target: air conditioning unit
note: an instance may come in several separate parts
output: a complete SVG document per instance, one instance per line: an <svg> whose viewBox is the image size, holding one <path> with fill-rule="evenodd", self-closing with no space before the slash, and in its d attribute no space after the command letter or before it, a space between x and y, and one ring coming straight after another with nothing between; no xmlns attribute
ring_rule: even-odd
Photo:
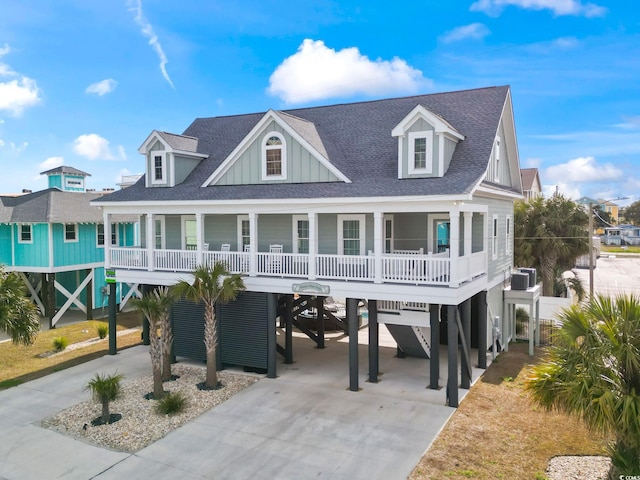
<svg viewBox="0 0 640 480"><path fill-rule="evenodd" d="M512 273L511 278L511 290L527 290L529 285L529 273L521 273Z"/></svg>
<svg viewBox="0 0 640 480"><path fill-rule="evenodd" d="M535 268L519 268L518 271L523 273L527 273L529 276L529 280L528 287L531 288L536 286L537 282L537 273Z"/></svg>

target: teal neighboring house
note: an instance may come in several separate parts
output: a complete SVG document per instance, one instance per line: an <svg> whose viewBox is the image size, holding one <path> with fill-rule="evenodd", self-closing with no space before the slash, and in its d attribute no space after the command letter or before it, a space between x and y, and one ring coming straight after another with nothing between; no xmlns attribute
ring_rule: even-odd
<svg viewBox="0 0 640 480"><path fill-rule="evenodd" d="M138 242L137 216L127 215L111 220L109 231L105 231L102 209L89 204L110 191L103 192L87 191L85 180L90 174L69 166L63 166L40 173L48 176L48 189L17 196L0 196L0 262L10 271L18 272L28 288L31 297L52 326L70 309L77 309L86 313L88 319L93 318L93 310L105 307L108 301L104 265L104 254L106 241L112 246L135 246ZM137 289L135 285L119 285L117 289L117 301L122 307Z"/></svg>

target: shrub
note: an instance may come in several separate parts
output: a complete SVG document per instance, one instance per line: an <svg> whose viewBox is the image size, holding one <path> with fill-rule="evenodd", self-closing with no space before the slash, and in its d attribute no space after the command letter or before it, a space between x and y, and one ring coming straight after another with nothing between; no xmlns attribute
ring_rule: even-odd
<svg viewBox="0 0 640 480"><path fill-rule="evenodd" d="M61 352L65 350L67 348L68 344L68 340L67 338L63 336L58 336L60 337L55 337L52 342L53 344L54 350L57 352Z"/></svg>
<svg viewBox="0 0 640 480"><path fill-rule="evenodd" d="M167 415L171 415L175 414L180 413L186 408L187 404L187 399L183 393L179 392L170 392L165 394L163 398L159 400L155 408L158 414Z"/></svg>
<svg viewBox="0 0 640 480"><path fill-rule="evenodd" d="M108 324L104 323L100 323L97 327L97 333L100 339L105 339L108 334L109 329Z"/></svg>
<svg viewBox="0 0 640 480"><path fill-rule="evenodd" d="M119 397L121 393L121 382L124 377L122 374L105 375L97 374L87 384L85 389L92 391L95 400L102 404L102 415L101 417L102 423L109 423L110 420L109 403Z"/></svg>

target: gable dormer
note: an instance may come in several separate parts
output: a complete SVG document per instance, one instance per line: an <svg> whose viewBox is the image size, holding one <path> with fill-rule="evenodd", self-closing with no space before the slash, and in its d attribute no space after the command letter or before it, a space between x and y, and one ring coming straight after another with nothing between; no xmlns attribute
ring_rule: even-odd
<svg viewBox="0 0 640 480"><path fill-rule="evenodd" d="M197 153L198 142L197 138L154 130L137 151L145 156L145 184L146 188L161 187L171 187L182 183L203 158L207 158L208 155Z"/></svg>
<svg viewBox="0 0 640 480"><path fill-rule="evenodd" d="M411 178L442 177L448 168L457 143L465 138L454 127L441 117L422 106L418 104L392 131L392 136L398 137L398 178Z"/></svg>
<svg viewBox="0 0 640 480"><path fill-rule="evenodd" d="M256 124L205 182L202 186L217 185L239 185L285 183L351 182L331 161L314 123L284 112L269 110Z"/></svg>

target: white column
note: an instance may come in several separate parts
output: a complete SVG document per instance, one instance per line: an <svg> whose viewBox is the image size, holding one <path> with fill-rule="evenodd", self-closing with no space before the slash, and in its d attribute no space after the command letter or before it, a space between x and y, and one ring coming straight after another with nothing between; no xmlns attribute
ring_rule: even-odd
<svg viewBox="0 0 640 480"><path fill-rule="evenodd" d="M203 213L196 213L196 226L197 248L197 257L198 257L197 261L198 265L203 265L204 261L203 248L204 239L203 218Z"/></svg>
<svg viewBox="0 0 640 480"><path fill-rule="evenodd" d="M472 222L473 212L463 212L464 218L464 256L468 257L471 256L472 250Z"/></svg>
<svg viewBox="0 0 640 480"><path fill-rule="evenodd" d="M308 212L309 232L309 242L308 265L308 277L311 281L316 279L316 263L318 251L317 221L317 213Z"/></svg>
<svg viewBox="0 0 640 480"><path fill-rule="evenodd" d="M257 225L258 215L255 213L249 213L250 233L250 261L249 276L257 276L257 250L258 246L257 237L258 239Z"/></svg>
<svg viewBox="0 0 640 480"><path fill-rule="evenodd" d="M383 212L377 211L374 214L374 273L375 271L374 283L382 283L382 254L384 250L384 227L385 229Z"/></svg>
<svg viewBox="0 0 640 480"><path fill-rule="evenodd" d="M450 220L449 258L450 268L450 287L458 287L457 270L459 259L460 223L460 215L458 209L454 209L449 212Z"/></svg>
<svg viewBox="0 0 640 480"><path fill-rule="evenodd" d="M154 215L148 213L146 216L146 242L147 262L149 271L154 271L154 259L153 257L155 245L155 234Z"/></svg>
<svg viewBox="0 0 640 480"><path fill-rule="evenodd" d="M104 241L104 260L106 269L111 267L111 215L103 211ZM53 240L54 239L50 238L49 241L52 246ZM52 256L53 252L50 252L50 260L52 260Z"/></svg>

